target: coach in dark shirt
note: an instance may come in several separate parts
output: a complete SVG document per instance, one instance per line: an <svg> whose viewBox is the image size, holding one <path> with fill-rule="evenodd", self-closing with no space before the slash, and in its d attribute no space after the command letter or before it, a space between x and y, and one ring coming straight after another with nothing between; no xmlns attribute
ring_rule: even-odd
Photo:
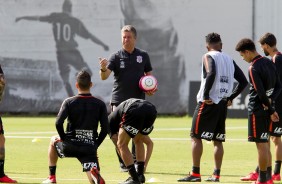
<svg viewBox="0 0 282 184"><path fill-rule="evenodd" d="M100 58L100 78L105 81L110 75L113 70L114 74L114 82L112 91L111 106L112 111L122 102L130 98L145 99L145 94L139 87L139 81L142 76L152 74L152 68L149 55L146 51L140 49L135 47L136 43L137 36L137 32L135 28L131 25L127 25L122 28L121 33L122 45L122 49L111 55L109 61L104 58ZM118 154L120 165L121 171L127 171L127 170L122 160ZM155 91L150 91L145 93L148 95L153 95ZM148 139L146 142L152 143L152 141L148 135ZM135 149L133 144L132 152L135 156Z"/></svg>

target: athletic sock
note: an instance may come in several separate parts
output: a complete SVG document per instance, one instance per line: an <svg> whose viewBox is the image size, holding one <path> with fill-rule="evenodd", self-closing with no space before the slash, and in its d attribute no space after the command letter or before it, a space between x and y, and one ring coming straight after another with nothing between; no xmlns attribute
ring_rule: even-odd
<svg viewBox="0 0 282 184"><path fill-rule="evenodd" d="M268 167L267 168L267 176L266 177L267 181L271 179L272 177L272 167L270 166Z"/></svg>
<svg viewBox="0 0 282 184"><path fill-rule="evenodd" d="M218 176L220 176L220 169L214 169L213 175Z"/></svg>
<svg viewBox="0 0 282 184"><path fill-rule="evenodd" d="M49 175L55 175L56 173L56 166L49 166Z"/></svg>
<svg viewBox="0 0 282 184"><path fill-rule="evenodd" d="M268 181L267 180L266 176L267 178L266 174L267 176L267 171L259 171L259 179L258 180L263 183L264 182Z"/></svg>
<svg viewBox="0 0 282 184"><path fill-rule="evenodd" d="M199 174L200 174L200 167L197 167L193 166L192 169L192 173Z"/></svg>
<svg viewBox="0 0 282 184"><path fill-rule="evenodd" d="M255 170L256 173L259 173L259 166L257 166Z"/></svg>
<svg viewBox="0 0 282 184"><path fill-rule="evenodd" d="M137 174L139 175L143 175L144 173L144 166L145 162L137 162Z"/></svg>
<svg viewBox="0 0 282 184"><path fill-rule="evenodd" d="M139 179L137 173L135 169L134 164L127 166L128 171L130 175L134 181L139 181Z"/></svg>
<svg viewBox="0 0 282 184"><path fill-rule="evenodd" d="M275 161L274 174L280 174L281 165L281 161Z"/></svg>
<svg viewBox="0 0 282 184"><path fill-rule="evenodd" d="M4 160L0 160L0 177L1 177L5 176L4 169Z"/></svg>

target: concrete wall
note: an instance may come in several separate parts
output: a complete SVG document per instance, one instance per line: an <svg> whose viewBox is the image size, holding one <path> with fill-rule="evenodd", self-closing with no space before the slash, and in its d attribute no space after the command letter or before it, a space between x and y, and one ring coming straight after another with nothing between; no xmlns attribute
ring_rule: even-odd
<svg viewBox="0 0 282 184"><path fill-rule="evenodd" d="M132 24L137 27L138 35L138 47L148 51L151 57L155 75L159 80L160 89L154 97L147 98L156 104L160 113L184 114L188 112L189 96L189 85L191 81L199 81L200 75L201 57L206 52L205 43L205 36L210 32L217 32L221 34L224 46L224 51L230 54L246 73L248 66L239 56L234 49L237 42L244 37L253 37L253 22L252 1L240 0L233 1L219 0L179 0L175 1L169 0L123 0L119 1L105 0L101 1L95 0L72 0L73 6L73 15L82 21L90 32L109 45L110 51L104 51L101 47L90 41L77 36L78 48L93 72L93 80L96 85L91 92L109 104L113 78L102 82L99 78L99 73L98 57L109 57L111 53L121 48L120 29L125 23ZM24 21L14 22L17 17L29 15L48 15L53 12L60 12L63 0L8 0L0 0L0 62L6 74L9 85L4 102L0 107L0 111L33 112L57 111L59 102L67 96L58 73L55 44L51 24L34 21ZM38 79L38 71L34 71L39 65L45 75L51 74L51 78L43 82ZM258 12L254 28L263 32L264 25ZM257 0L255 11L259 12L261 8L266 7L266 3L262 0ZM41 108L43 99L53 103L49 108ZM34 78L25 80L26 71L29 71ZM74 84L74 76L76 71L72 69L70 81ZM275 6L281 6L278 0L273 2ZM27 103L31 104L22 109L21 105ZM270 21L266 17L265 22L272 26ZM13 78L14 73L18 73L18 79ZM9 103L12 99L16 100L13 104ZM272 3L268 3L270 12ZM48 95L41 95L43 90ZM280 32L277 25L276 32ZM50 63L47 67L44 62ZM35 103L37 108L32 108ZM256 37L260 32L256 31Z"/></svg>

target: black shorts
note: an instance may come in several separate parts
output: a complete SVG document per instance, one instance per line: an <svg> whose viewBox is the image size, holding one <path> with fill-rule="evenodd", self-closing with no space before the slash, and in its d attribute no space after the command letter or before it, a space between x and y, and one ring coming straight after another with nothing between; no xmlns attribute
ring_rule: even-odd
<svg viewBox="0 0 282 184"><path fill-rule="evenodd" d="M263 113L257 114L253 114L249 115L248 120L248 141L252 142L256 142L261 143L268 142L269 138L269 132L270 118L267 112Z"/></svg>
<svg viewBox="0 0 282 184"><path fill-rule="evenodd" d="M142 104L143 103L133 103L129 108L123 115L122 121L120 125L120 127L124 129L131 138L134 138L139 132L144 135L148 135L152 132L153 128L153 125L157 115L157 112L154 106L151 105L146 103Z"/></svg>
<svg viewBox="0 0 282 184"><path fill-rule="evenodd" d="M282 133L282 120L281 118L279 122L274 122L270 121L269 132L270 132L270 136L279 137L281 137ZM278 113L279 117L282 118L282 113Z"/></svg>
<svg viewBox="0 0 282 184"><path fill-rule="evenodd" d="M3 124L2 119L0 116L0 135L3 134L4 134Z"/></svg>
<svg viewBox="0 0 282 184"><path fill-rule="evenodd" d="M68 141L58 141L54 143L57 153L60 158L69 157L74 157L78 159L80 161L83 168L83 172L90 171L90 169L93 167L97 167L99 170L99 164L97 154L97 148L96 146L88 145L81 145Z"/></svg>
<svg viewBox="0 0 282 184"><path fill-rule="evenodd" d="M217 104L207 105L207 104L200 102L197 105L193 116L192 125L191 129L190 136L199 139L204 139L209 141L213 140L221 142L225 142L225 122L227 114L227 102L226 100L222 100Z"/></svg>

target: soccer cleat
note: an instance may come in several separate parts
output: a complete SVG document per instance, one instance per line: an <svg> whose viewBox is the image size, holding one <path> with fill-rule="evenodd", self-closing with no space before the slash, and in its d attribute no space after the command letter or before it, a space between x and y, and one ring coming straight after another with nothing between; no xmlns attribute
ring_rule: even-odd
<svg viewBox="0 0 282 184"><path fill-rule="evenodd" d="M56 176L54 175L50 175L47 179L42 182L42 184L45 184L56 183Z"/></svg>
<svg viewBox="0 0 282 184"><path fill-rule="evenodd" d="M128 172L128 168L122 163L120 163L120 171L123 172Z"/></svg>
<svg viewBox="0 0 282 184"><path fill-rule="evenodd" d="M139 180L141 183L145 183L145 176L143 174L138 176Z"/></svg>
<svg viewBox="0 0 282 184"><path fill-rule="evenodd" d="M103 178L101 176L99 171L96 167L92 167L90 171L92 179L94 180L95 184L105 184L105 182Z"/></svg>
<svg viewBox="0 0 282 184"><path fill-rule="evenodd" d="M267 184L267 182L263 182L255 181L250 184Z"/></svg>
<svg viewBox="0 0 282 184"><path fill-rule="evenodd" d="M186 177L178 179L177 181L180 182L201 182L201 176L202 175L193 173L191 174L189 173Z"/></svg>
<svg viewBox="0 0 282 184"><path fill-rule="evenodd" d="M265 183L270 184L274 184L274 183L272 179L269 180Z"/></svg>
<svg viewBox="0 0 282 184"><path fill-rule="evenodd" d="M252 184L274 184L272 179L268 180L267 182L263 182L257 181L252 182Z"/></svg>
<svg viewBox="0 0 282 184"><path fill-rule="evenodd" d="M272 176L272 180L275 181L281 181L281 177L280 174L273 174Z"/></svg>
<svg viewBox="0 0 282 184"><path fill-rule="evenodd" d="M0 178L0 183L17 183L17 181L10 178L6 175L4 175L4 176Z"/></svg>
<svg viewBox="0 0 282 184"><path fill-rule="evenodd" d="M126 181L118 183L121 184L141 184L141 182L139 181L132 180L134 179L131 177L129 177Z"/></svg>
<svg viewBox="0 0 282 184"><path fill-rule="evenodd" d="M220 176L214 175L211 176L204 181L211 182L219 182L219 180Z"/></svg>
<svg viewBox="0 0 282 184"><path fill-rule="evenodd" d="M248 175L239 179L242 181L257 181L258 177L258 173L257 172L253 172Z"/></svg>

